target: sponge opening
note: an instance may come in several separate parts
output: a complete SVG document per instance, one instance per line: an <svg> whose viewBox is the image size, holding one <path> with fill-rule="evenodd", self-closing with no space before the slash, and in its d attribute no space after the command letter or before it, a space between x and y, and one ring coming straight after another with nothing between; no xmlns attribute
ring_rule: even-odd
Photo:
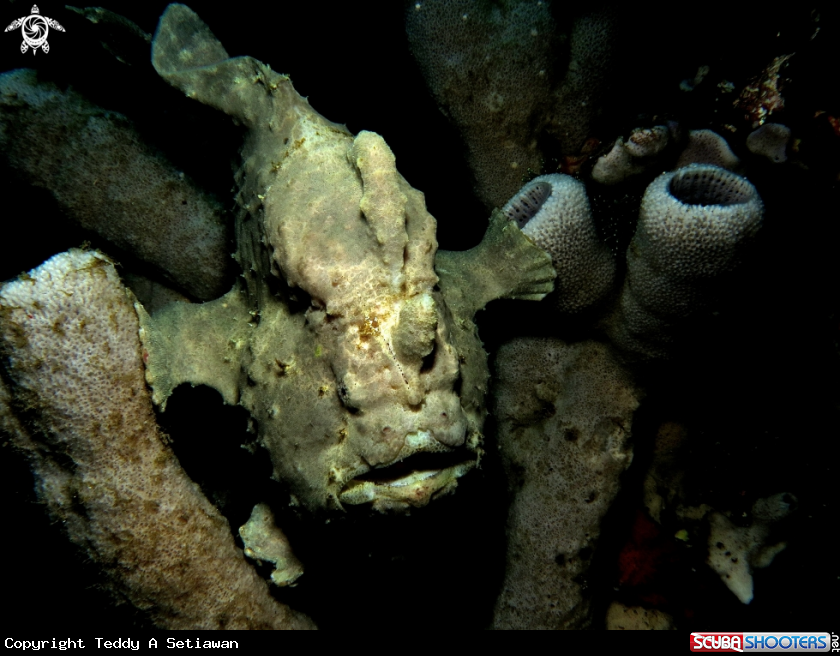
<svg viewBox="0 0 840 656"><path fill-rule="evenodd" d="M708 206L712 205L729 206L747 203L753 198L754 191L749 183L738 175L716 167L688 167L675 173L669 184L669 192L675 199L684 204Z"/></svg>

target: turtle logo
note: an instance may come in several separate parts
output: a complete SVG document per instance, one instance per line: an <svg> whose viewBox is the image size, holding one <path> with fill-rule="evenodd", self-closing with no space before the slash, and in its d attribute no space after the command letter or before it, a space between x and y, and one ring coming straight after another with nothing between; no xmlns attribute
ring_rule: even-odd
<svg viewBox="0 0 840 656"><path fill-rule="evenodd" d="M47 41L47 37L50 27L65 33L65 29L55 20L41 15L37 5L33 5L30 15L15 20L5 29L5 33L20 27L23 37L23 42L21 45L21 52L25 54L31 46L34 55L39 47L42 48L45 53L49 53L49 45Z"/></svg>

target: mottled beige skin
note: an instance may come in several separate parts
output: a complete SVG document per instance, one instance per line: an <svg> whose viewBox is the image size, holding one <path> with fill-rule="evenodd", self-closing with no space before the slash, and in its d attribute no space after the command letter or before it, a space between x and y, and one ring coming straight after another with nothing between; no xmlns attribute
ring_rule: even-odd
<svg viewBox="0 0 840 656"><path fill-rule="evenodd" d="M471 318L489 299L503 297L541 298L550 288L553 274L548 257L498 217L481 247L447 260L437 291L435 221L426 211L423 197L397 173L394 155L379 135L365 131L356 136L320 116L295 91L288 79L249 57L230 58L200 19L184 5L171 5L162 18L153 46L153 64L164 78L190 96L224 110L249 127L239 174L238 260L245 273L244 282L220 300L201 306L175 305L141 322L148 355L148 379L160 404L180 382L203 383L217 388L229 403L244 405L254 418L260 441L271 452L275 478L288 483L296 499L312 509L370 502L381 511L419 506L454 489L457 480L479 461L488 370ZM404 470L377 482L358 478L420 453L449 453L451 459ZM490 281L472 285L476 273Z"/></svg>
<svg viewBox="0 0 840 656"><path fill-rule="evenodd" d="M427 213L422 196L396 172L394 155L379 135L364 132L355 137L314 112L287 79L250 58L230 59L195 13L175 4L164 14L155 42L154 63L165 78L191 95L226 110L250 127L239 177L236 259L244 272L232 291L203 305L178 298L144 307L123 287L112 262L99 253L76 251L60 255L0 290L0 426L28 456L43 499L86 555L104 568L116 593L149 613L157 625L170 628L305 628L312 622L271 599L266 586L235 546L228 523L184 473L155 423L151 402L163 408L170 393L181 382L213 386L227 402L246 407L274 464L274 476L289 486L293 500L315 510L367 503L379 510L406 509L450 492L479 459L489 371L472 315L495 297L539 299L552 290L551 259L496 212L483 241L469 252L437 253L434 219ZM247 555L275 563L274 582L290 585L301 570L266 506L260 505L242 530ZM451 453L440 465L428 461L373 480L358 477L418 453Z"/></svg>

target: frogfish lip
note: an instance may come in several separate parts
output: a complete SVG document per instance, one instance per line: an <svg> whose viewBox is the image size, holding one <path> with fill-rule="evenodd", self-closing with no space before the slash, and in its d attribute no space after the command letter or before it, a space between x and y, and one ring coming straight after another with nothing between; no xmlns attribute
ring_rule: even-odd
<svg viewBox="0 0 840 656"><path fill-rule="evenodd" d="M458 479L475 467L478 461L477 454L464 448L459 448L443 453L418 453L384 467L370 469L348 482L338 497L343 504L356 505L370 503L373 509L383 512L394 510L398 511L427 505L431 499L449 494L456 488Z"/></svg>

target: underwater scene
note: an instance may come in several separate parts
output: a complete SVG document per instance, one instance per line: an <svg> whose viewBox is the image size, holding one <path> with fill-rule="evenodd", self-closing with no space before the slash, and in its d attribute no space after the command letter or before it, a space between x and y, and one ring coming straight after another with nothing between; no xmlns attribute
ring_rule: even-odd
<svg viewBox="0 0 840 656"><path fill-rule="evenodd" d="M15 1L0 6L0 180L5 226L0 266L0 477L7 502L6 561L27 583L4 589L8 626L59 629L346 629L402 626L411 618L441 629L514 629L836 631L840 576L836 533L840 420L840 7L835 3L562 3L555 0L429 0L340 3L105 3L89 8Z"/></svg>

